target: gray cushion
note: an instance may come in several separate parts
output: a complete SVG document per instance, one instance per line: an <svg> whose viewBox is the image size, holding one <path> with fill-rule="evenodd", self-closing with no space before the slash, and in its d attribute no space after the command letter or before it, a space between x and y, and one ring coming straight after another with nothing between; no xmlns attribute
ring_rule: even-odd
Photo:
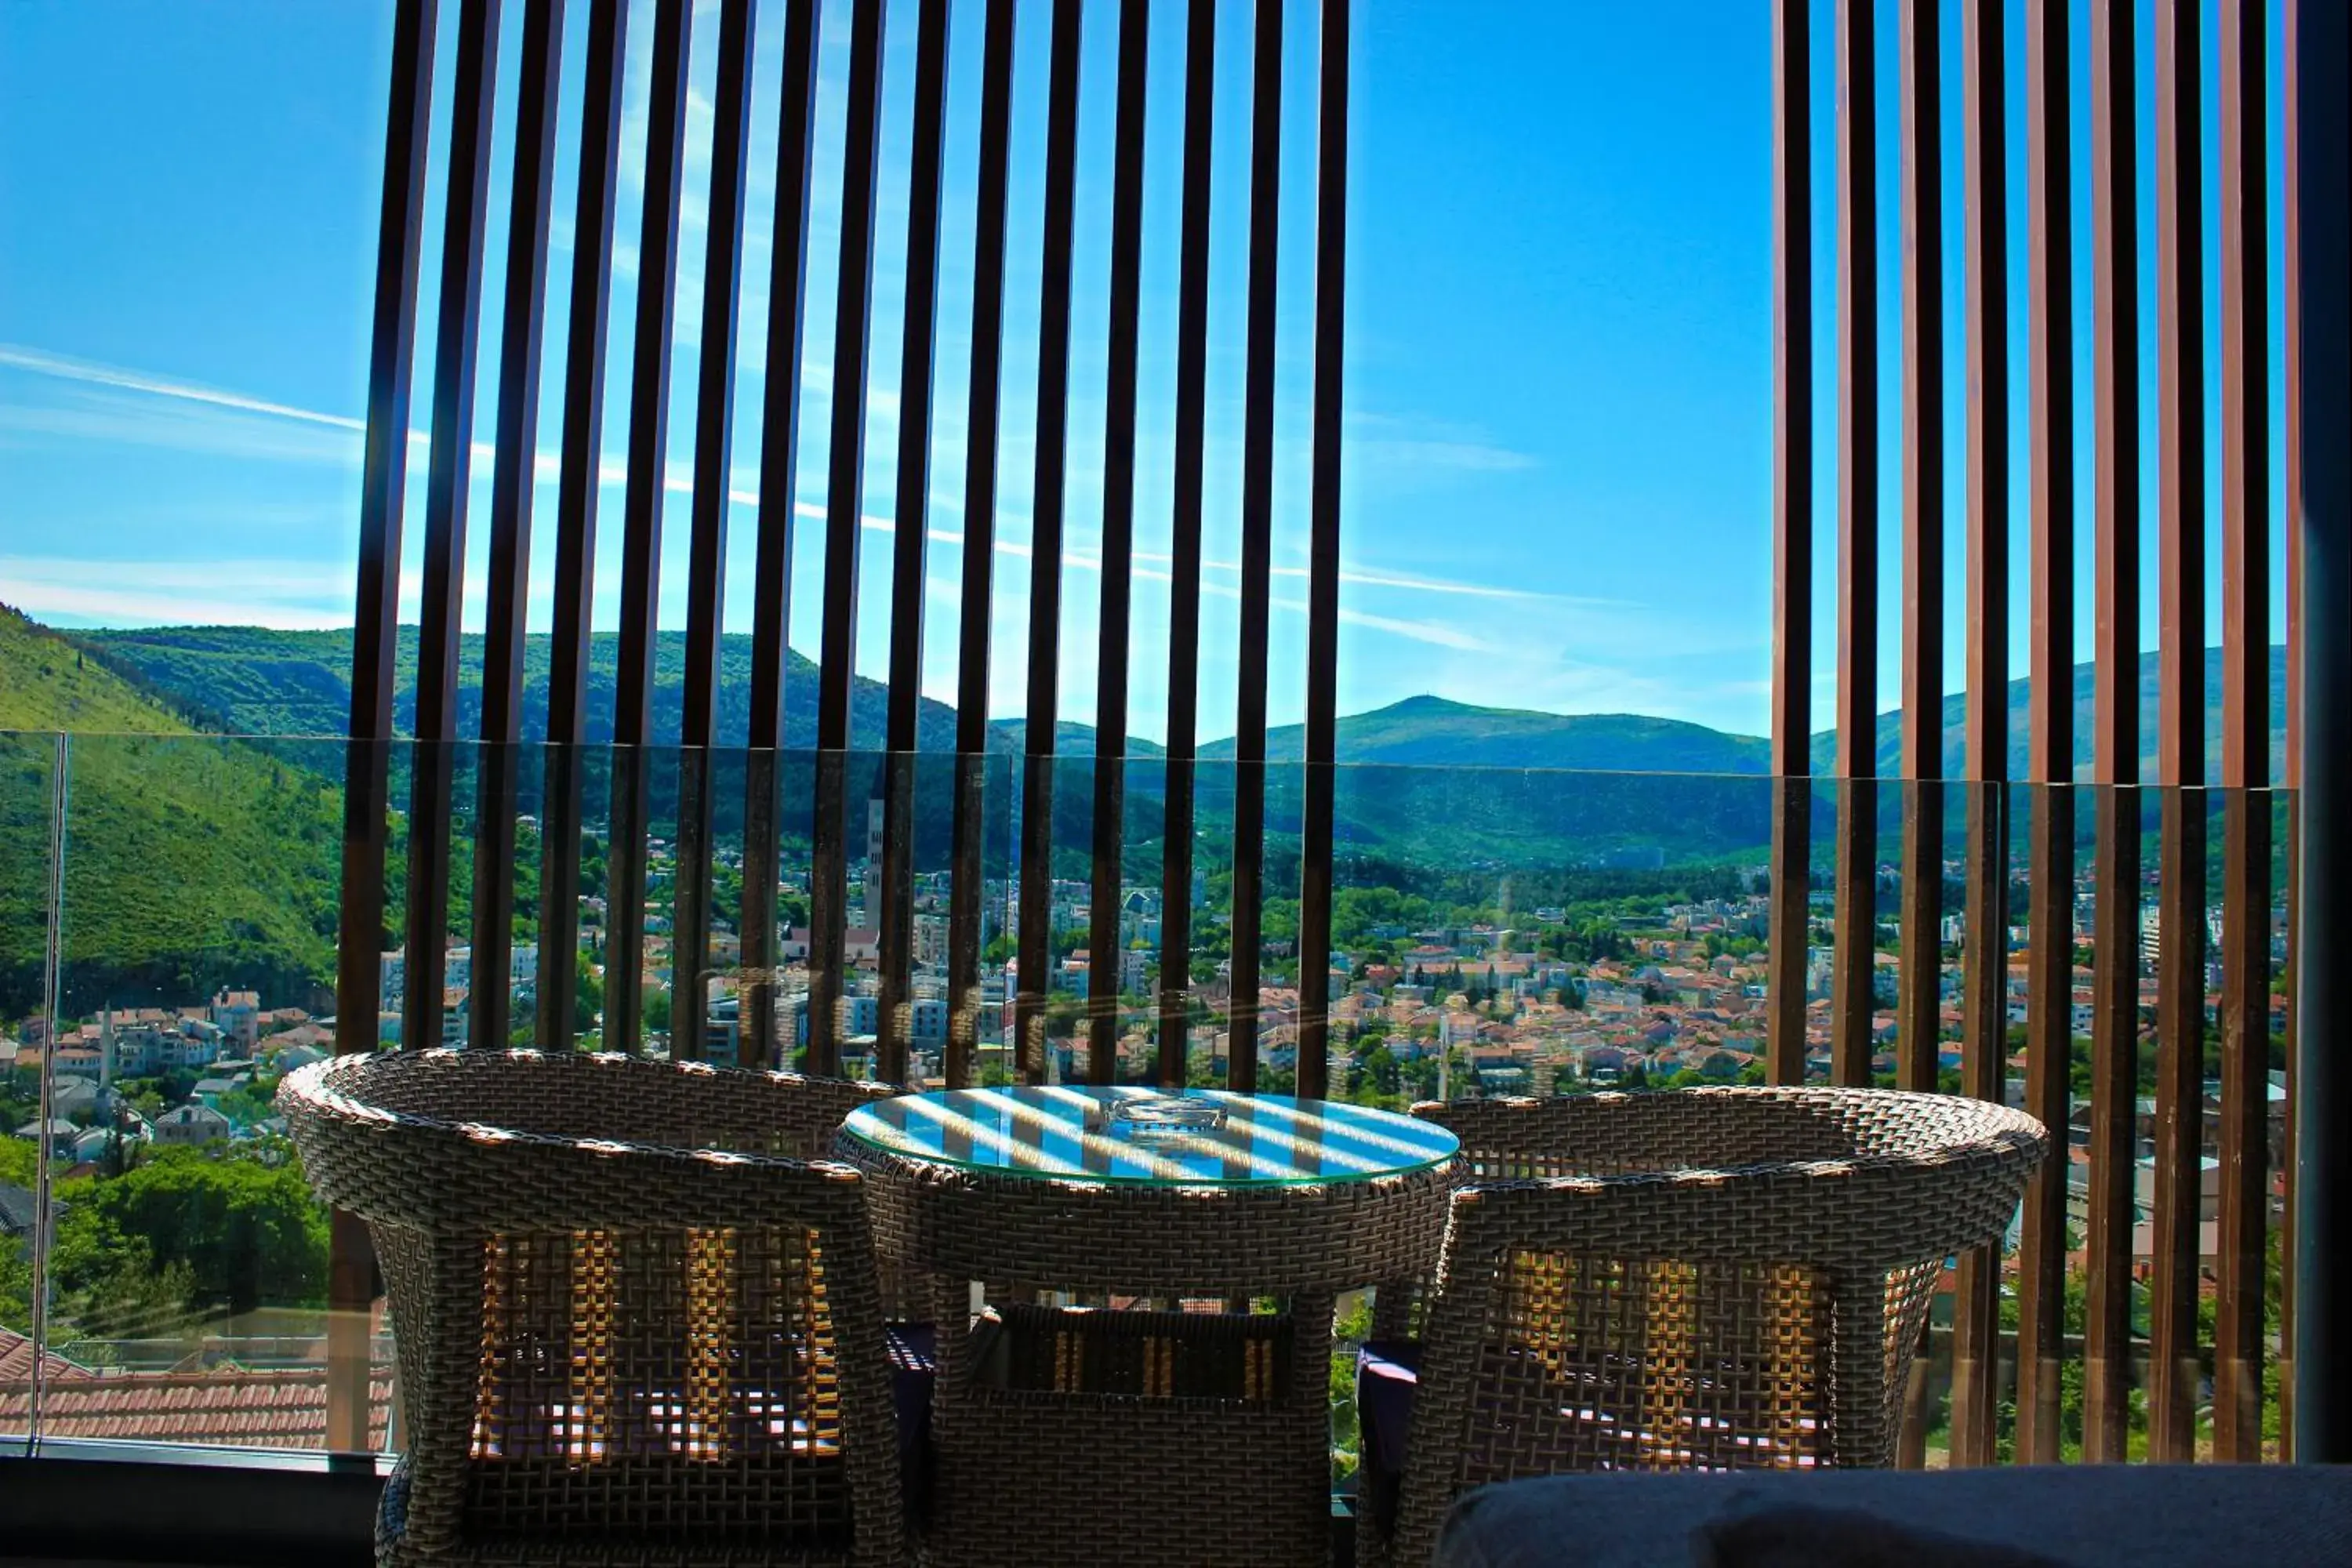
<svg viewBox="0 0 2352 1568"><path fill-rule="evenodd" d="M1694 1539L1711 1521L1792 1509L1862 1510L1917 1531L2027 1551L2071 1568L2153 1568L2153 1564L2261 1563L2264 1568L2318 1568L2352 1563L2352 1468L2306 1466L2189 1467L2117 1466L2018 1468L1930 1472L1846 1471L1563 1476L1484 1489L1460 1500L1447 1521L1435 1559L1439 1568L1686 1568L1695 1562Z"/></svg>

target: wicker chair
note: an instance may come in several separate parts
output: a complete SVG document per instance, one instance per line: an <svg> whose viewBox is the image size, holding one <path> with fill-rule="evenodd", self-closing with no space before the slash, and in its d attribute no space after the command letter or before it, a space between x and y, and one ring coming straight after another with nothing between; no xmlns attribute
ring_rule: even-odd
<svg viewBox="0 0 2352 1568"><path fill-rule="evenodd" d="M798 1158L823 1139L850 1090L800 1078L603 1056L441 1050L341 1058L299 1070L280 1088L279 1104L318 1192L369 1223L389 1289L408 1447L378 1521L378 1563L898 1563L906 1552L898 1441L863 1177L848 1166Z"/></svg>
<svg viewBox="0 0 2352 1568"><path fill-rule="evenodd" d="M1426 1563L1452 1497L1474 1485L1563 1470L1886 1466L1894 1456L1906 1373L1937 1276L1949 1255L2000 1237L2046 1142L2038 1122L2000 1106L1963 1098L1858 1089L1725 1089L1415 1106L1414 1113L1455 1131L1473 1180L1456 1191L1420 1343L1366 1347L1359 1403L1366 1419L1364 1562Z"/></svg>

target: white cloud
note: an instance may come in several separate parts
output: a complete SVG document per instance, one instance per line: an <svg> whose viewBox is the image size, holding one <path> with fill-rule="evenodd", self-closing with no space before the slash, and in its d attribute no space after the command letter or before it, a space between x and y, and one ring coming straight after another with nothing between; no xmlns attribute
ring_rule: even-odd
<svg viewBox="0 0 2352 1568"><path fill-rule="evenodd" d="M1539 460L1531 455L1483 443L1402 438L1375 438L1350 442L1351 456L1359 461L1403 467L1478 472L1513 472L1538 468Z"/></svg>
<svg viewBox="0 0 2352 1568"><path fill-rule="evenodd" d="M1471 652L1489 653L1498 651L1501 645L1492 643L1452 624L1379 616L1341 606L1339 616L1340 622L1405 637L1410 640ZM1274 607L1306 614L1307 607L1304 602L1274 600Z"/></svg>
<svg viewBox="0 0 2352 1568"><path fill-rule="evenodd" d="M234 423L225 430L139 408L131 398L103 411L0 407L0 423L100 438L194 443L252 456L329 458L356 462L364 420L12 345L0 345L0 365L145 398L225 411ZM36 573L20 562L11 564L51 613L123 620L203 621L246 614L278 626L339 624L346 620L347 574L336 574L331 587L306 581L306 597L281 603L247 590L235 608L192 606L172 590L184 584L184 574L146 587L110 564L78 577L58 571L79 563L54 563ZM1357 565L1341 568L1342 584L1406 593L1636 609L1622 601L1574 599L1533 590ZM1453 621L1387 615L1343 605L1339 619L1347 625L1458 652L1489 654L1496 646ZM269 421L288 421L338 431L324 447L273 441L266 433ZM1025 529L1028 519L1005 513L992 548L1000 554L1027 560L1033 553L1030 543L1003 531L1005 524ZM1138 551L1133 573L1139 578L1167 582L1170 556ZM662 488L669 494L692 494L691 466L674 462L665 465ZM1065 546L1065 569L1099 573L1101 557L1084 547ZM609 452L599 461L598 482L608 487L625 483L626 462ZM541 486L554 483L559 454L541 448L534 457L534 480ZM486 484L496 448L478 441L472 447L475 483ZM794 516L821 523L828 514L822 497L795 499ZM866 512L859 524L866 532L895 533L894 519ZM760 493L738 482L727 490L731 504L756 508ZM1238 587L1213 577L1202 582L1204 595L1237 598ZM927 536L940 545L961 545L961 531L933 527ZM1285 564L1269 568L1274 577L1304 581L1309 568ZM1305 601L1276 597L1269 604L1284 613L1305 614ZM1203 571L1238 574L1237 562L1209 559ZM826 367L803 368L803 384L822 384ZM409 431L413 453L430 446L426 430ZM895 411L896 397L877 394L876 402Z"/></svg>
<svg viewBox="0 0 2352 1568"><path fill-rule="evenodd" d="M282 629L319 629L350 626L352 568L340 564L290 565L281 561L92 561L51 557L0 556L0 599L37 616L140 625L257 624Z"/></svg>
<svg viewBox="0 0 2352 1568"><path fill-rule="evenodd" d="M150 398L102 389L86 389L74 393L70 402L45 405L0 404L0 428L45 437L161 447L257 460L347 465L358 462L360 438L347 432L289 425L280 420L194 405L160 406Z"/></svg>
<svg viewBox="0 0 2352 1568"><path fill-rule="evenodd" d="M17 345L0 343L0 364L53 377L326 426L364 433L365 420L308 409L192 383L51 353Z"/></svg>

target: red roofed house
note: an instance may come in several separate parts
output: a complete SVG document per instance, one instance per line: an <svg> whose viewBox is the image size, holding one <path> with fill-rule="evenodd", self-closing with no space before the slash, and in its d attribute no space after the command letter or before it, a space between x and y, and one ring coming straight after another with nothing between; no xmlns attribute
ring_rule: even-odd
<svg viewBox="0 0 2352 1568"><path fill-rule="evenodd" d="M132 1439L254 1447L319 1449L327 1445L327 1373L323 1365L261 1372L230 1366L187 1372L131 1373L87 1368L52 1352L43 1355L42 1433L52 1437ZM0 1328L0 1430L23 1430L28 1418L33 1357L31 1341L21 1333ZM381 1363L372 1370L370 1394L370 1447L380 1451L385 1444L391 1408L392 1367Z"/></svg>

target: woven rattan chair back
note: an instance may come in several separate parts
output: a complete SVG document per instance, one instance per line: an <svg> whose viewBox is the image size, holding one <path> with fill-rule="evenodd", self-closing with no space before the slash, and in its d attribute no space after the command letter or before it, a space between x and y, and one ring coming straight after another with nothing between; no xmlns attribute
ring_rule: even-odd
<svg viewBox="0 0 2352 1568"><path fill-rule="evenodd" d="M407 1446L378 1531L381 1564L519 1563L620 1560L642 1563L898 1563L906 1552L897 1441L872 1238L859 1172L803 1158L836 1122L846 1090L813 1079L609 1057L436 1051L335 1058L289 1078L279 1104L320 1195L366 1220L384 1268Z"/></svg>
<svg viewBox="0 0 2352 1568"><path fill-rule="evenodd" d="M2044 1143L2042 1129L2025 1115L1977 1100L1868 1089L1717 1089L1416 1106L1414 1113L1454 1130L1475 1178L1454 1194L1437 1278L1429 1295L1407 1462L1390 1540L1372 1520L1373 1561L1425 1562L1444 1509L1459 1490L1488 1482L1575 1469L1882 1466L1892 1462L1907 1369L1938 1274L1949 1255L2002 1236Z"/></svg>

